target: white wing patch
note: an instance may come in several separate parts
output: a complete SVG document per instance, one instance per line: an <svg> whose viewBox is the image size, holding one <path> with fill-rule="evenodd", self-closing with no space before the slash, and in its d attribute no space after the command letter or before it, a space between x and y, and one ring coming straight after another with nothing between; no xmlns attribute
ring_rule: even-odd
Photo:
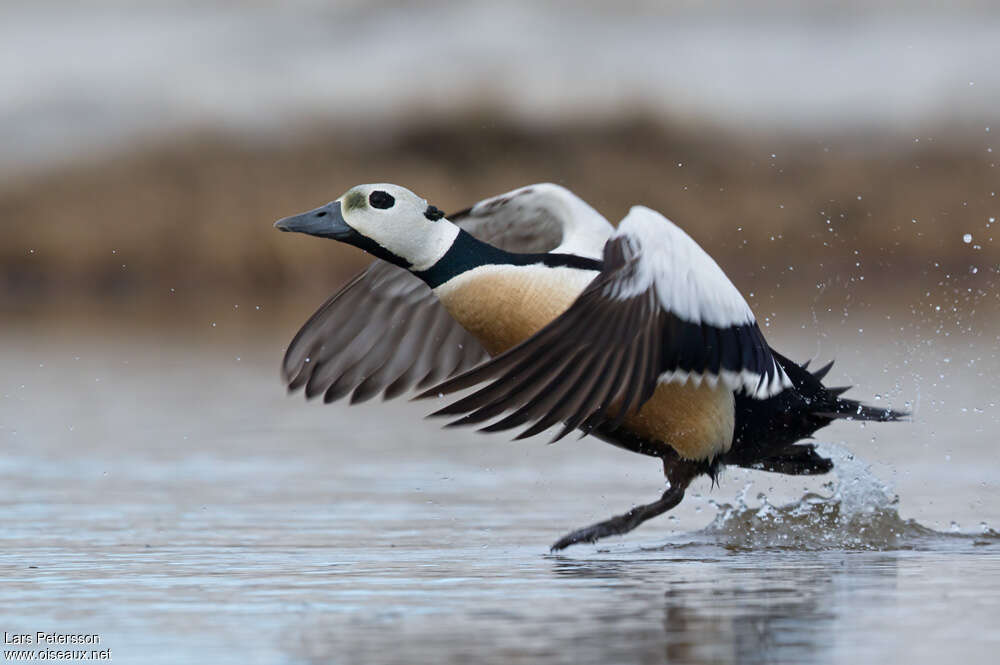
<svg viewBox="0 0 1000 665"><path fill-rule="evenodd" d="M608 285L614 289L606 295L622 300L638 297L645 292L654 292L661 307L685 323L716 328L722 331L758 331L755 318L748 304L717 263L685 232L658 212L642 206L634 206L623 220L613 238L622 241L633 258L634 267L629 279ZM766 366L721 367L718 373L691 369L673 368L660 375L659 382L691 382L697 386L704 381L714 386L720 381L732 390L741 390L758 399L766 399L792 386L791 381L769 352L761 359ZM728 337L746 344L741 335L720 334L717 338L722 343Z"/></svg>
<svg viewBox="0 0 1000 665"><path fill-rule="evenodd" d="M725 327L755 322L755 318L746 301L715 261L683 230L659 213L643 206L634 206L621 223L615 236L625 238L639 257L633 283L624 288L619 298L628 298L654 287L663 307L689 323L705 323L718 327Z"/></svg>

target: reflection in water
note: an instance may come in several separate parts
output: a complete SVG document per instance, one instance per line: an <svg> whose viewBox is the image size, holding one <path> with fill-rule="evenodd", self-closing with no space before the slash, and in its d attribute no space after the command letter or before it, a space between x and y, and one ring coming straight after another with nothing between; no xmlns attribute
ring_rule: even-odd
<svg viewBox="0 0 1000 665"><path fill-rule="evenodd" d="M645 632L634 630L639 625L655 626L654 617L662 616L662 634L642 636L649 647L649 660L660 656L669 663L798 663L827 661L837 635L841 616L863 597L869 602L887 604L896 585L897 561L893 553L859 557L839 555L816 558L789 557L764 553L758 557L750 555L717 559L663 559L636 561L591 561L555 560L553 569L557 576L613 582L607 586L620 592L623 586L644 593L658 586L664 588L661 606L651 605L641 612L618 614L609 612L597 617L579 617L597 632L591 637L596 644L624 646ZM692 580L686 577L696 570Z"/></svg>
<svg viewBox="0 0 1000 665"><path fill-rule="evenodd" d="M349 653L351 662L406 663L512 662L599 663L804 663L844 661L843 651L879 656L883 640L878 634L858 633L855 623L891 614L897 601L898 553L750 554L700 546L693 556L666 558L639 552L625 553L626 558L578 560L557 556L540 557L538 568L519 568L521 580L469 577L449 583L427 579L415 584L413 576L390 583L381 572L356 581L356 594L336 594L344 608L313 615L307 624L294 627L293 658L323 664ZM379 611L367 605L377 596Z"/></svg>

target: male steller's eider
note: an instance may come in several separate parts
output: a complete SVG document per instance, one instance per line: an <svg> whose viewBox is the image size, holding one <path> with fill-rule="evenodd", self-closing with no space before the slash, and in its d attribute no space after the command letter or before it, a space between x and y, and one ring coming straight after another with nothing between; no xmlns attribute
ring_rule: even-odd
<svg viewBox="0 0 1000 665"><path fill-rule="evenodd" d="M827 473L834 465L810 444L796 443L838 418L893 422L906 414L839 398L846 388L826 388L821 382L831 365L812 373L769 348L746 301L713 259L683 231L651 208L633 207L617 228L568 190L553 184L535 184L487 200L449 217L407 189L391 184L358 185L328 205L276 222L276 228L330 238L359 247L380 258L327 301L298 332L284 357L283 374L291 391L304 386L307 398L322 394L327 403L351 394L352 404L382 393L390 399L415 386L425 390L419 397L443 395L482 384L476 391L434 413L462 417L450 424L479 424L510 412L482 430L494 432L526 425L518 439L561 424L556 440L577 429L629 450L660 458L670 485L659 500L566 535L551 547L555 550L625 532L679 504L690 481L704 472L714 479L724 464L794 475Z"/></svg>

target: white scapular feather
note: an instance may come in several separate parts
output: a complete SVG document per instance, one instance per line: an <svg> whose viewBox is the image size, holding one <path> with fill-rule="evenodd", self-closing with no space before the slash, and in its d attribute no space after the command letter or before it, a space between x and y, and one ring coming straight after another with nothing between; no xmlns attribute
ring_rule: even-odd
<svg viewBox="0 0 1000 665"><path fill-rule="evenodd" d="M624 286L618 297L622 299L630 298L654 286L663 307L685 321L693 323L705 323L721 328L752 323L756 320L746 301L715 261L685 232L658 212L642 206L634 206L620 224L614 237L625 237L639 255L633 282Z"/></svg>
<svg viewBox="0 0 1000 665"><path fill-rule="evenodd" d="M648 291L655 292L661 307L687 322L724 328L755 324L755 318L747 302L714 260L684 231L659 213L643 206L633 206L613 237L625 239L636 261L632 280L618 285L608 296L620 299L629 299ZM713 388L721 380L727 388L744 391L757 399L766 399L793 385L787 375L772 359L774 373L762 381L763 375L749 369L735 371L724 369L718 374L690 372L678 369L663 373L658 378L659 382L691 383L697 386L706 380Z"/></svg>

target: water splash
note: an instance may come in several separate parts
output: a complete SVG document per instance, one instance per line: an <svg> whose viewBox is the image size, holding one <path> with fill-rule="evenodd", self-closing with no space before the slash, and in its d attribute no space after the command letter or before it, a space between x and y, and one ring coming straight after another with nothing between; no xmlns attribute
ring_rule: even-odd
<svg viewBox="0 0 1000 665"><path fill-rule="evenodd" d="M736 504L717 504L718 513L713 522L698 533L729 549L752 549L773 548L803 550L826 550L833 549L874 550L915 549L928 541L943 538L979 539L976 543L992 544L1000 535L985 527L980 534L942 533L920 524L914 520L901 518L897 510L898 498L891 487L872 473L870 466L841 446L825 445L822 452L832 458L835 464L836 481L828 484L830 496L810 492L794 503L779 506L771 505L764 494L757 495L761 506L749 506L746 501L746 489Z"/></svg>

